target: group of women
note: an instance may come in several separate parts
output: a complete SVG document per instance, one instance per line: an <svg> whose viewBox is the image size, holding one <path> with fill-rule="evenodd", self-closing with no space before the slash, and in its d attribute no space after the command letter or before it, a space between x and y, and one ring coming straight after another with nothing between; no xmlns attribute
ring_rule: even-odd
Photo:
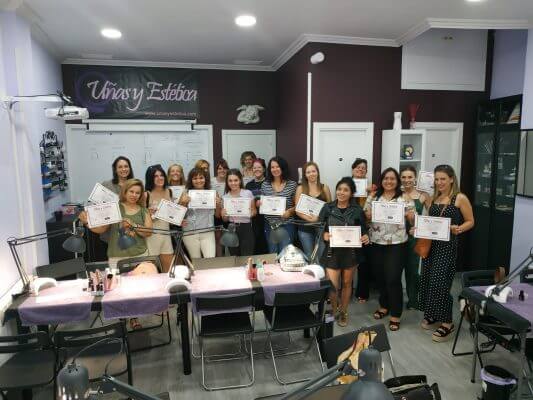
<svg viewBox="0 0 533 400"><path fill-rule="evenodd" d="M120 195L120 206L124 219L121 225L93 228L94 232L104 234L108 231L108 255L110 263L116 263L118 259L148 254L160 256L164 270L169 269L173 251L170 237L137 227L168 229L168 223L152 218L160 199L176 200L186 207L190 200L186 190L217 190L215 209L188 209L181 228L186 232L204 228L205 232L184 235L183 242L191 258L222 256L223 251L212 228L216 225L234 223L240 246L228 249L231 255L247 255L279 252L297 239L304 253L309 257L318 242L319 259L334 287L330 295L331 310L340 326L348 325L348 306L351 298L354 273L359 272L355 294L360 303L368 301L370 280L375 279L379 293L379 306L373 314L374 319L389 317L389 330L399 330L403 307L402 275L405 271L407 308L423 310L422 329L434 329L432 337L435 342L447 340L453 331L451 287L456 267L458 236L474 227L472 208L467 197L459 191L457 178L452 167L441 164L434 169L435 185L434 194L421 193L416 188L417 170L407 165L399 172L393 168L386 168L375 185L368 185L366 197L355 197L356 189L354 180L367 178L367 161L357 158L352 166L352 176L340 179L335 186L335 201L327 185L321 182L319 168L315 162L304 163L300 184L290 179L288 164L282 157L273 157L267 164L250 151L241 155L241 169L230 168L224 159L216 163L214 178L209 176L209 162L200 159L186 177L181 166L172 164L166 172L159 164L149 167L145 176L146 189L140 180L134 179L130 161L125 157L119 157L112 163L113 179L102 184ZM451 237L449 241L433 241L428 258L422 259L422 269L419 275L420 260L415 253L414 223L416 215L425 211L429 216L451 217ZM363 248L342 248L329 246L329 226L360 226ZM372 206L374 201L404 204L406 223L394 225L372 221ZM286 199L286 211L280 216L258 214L261 196L280 196ZM250 217L230 217L224 208L224 198L245 198L250 200ZM303 194L324 201L319 217L314 217L296 211L296 205ZM123 250L117 246L120 228L136 239L136 246ZM284 229L287 234L281 243L271 241L270 233L273 227ZM174 186L185 186L185 190L179 199L175 199L170 188ZM293 224L294 219L310 222L322 222L324 227L318 228L301 223Z"/></svg>

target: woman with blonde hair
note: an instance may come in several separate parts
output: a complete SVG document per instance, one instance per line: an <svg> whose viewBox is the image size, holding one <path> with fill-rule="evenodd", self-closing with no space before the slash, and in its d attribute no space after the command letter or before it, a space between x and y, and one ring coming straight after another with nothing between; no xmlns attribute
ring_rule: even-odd
<svg viewBox="0 0 533 400"><path fill-rule="evenodd" d="M440 165L434 168L435 192L432 198L428 198L426 205L430 216L450 218L451 222L450 230L451 234L449 241L432 241L428 257L423 260L420 291L420 310L424 311L424 318L421 324L422 328L428 330L438 326L431 337L434 342L443 342L449 339L454 329L452 315L453 299L450 292L456 269L458 236L474 227L474 218L471 204L467 196L460 192L456 175L452 167L448 165Z"/></svg>
<svg viewBox="0 0 533 400"><path fill-rule="evenodd" d="M171 186L184 186L186 182L185 181L185 177L183 167L179 164L173 164L169 166L167 174L168 180L168 185Z"/></svg>
<svg viewBox="0 0 533 400"><path fill-rule="evenodd" d="M304 164L302 170L302 182L298 187L295 194L295 204L297 204L302 194L309 196L327 203L331 202L332 198L330 190L328 186L320 182L320 177L319 168L316 163L311 161ZM324 246L323 240L317 237L317 227L298 226L298 236L308 260L313 251L316 240L319 240L319 248L317 256L320 257ZM318 216L314 217L299 212L295 213L301 220L309 222L318 222Z"/></svg>
<svg viewBox="0 0 533 400"><path fill-rule="evenodd" d="M200 160L197 160L194 166L194 168L198 168L203 169L209 174L210 164L207 160L203 159L198 159Z"/></svg>

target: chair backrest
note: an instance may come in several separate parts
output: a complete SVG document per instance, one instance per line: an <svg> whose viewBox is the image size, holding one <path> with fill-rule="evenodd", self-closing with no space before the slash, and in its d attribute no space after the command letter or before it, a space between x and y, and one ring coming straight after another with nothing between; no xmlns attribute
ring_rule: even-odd
<svg viewBox="0 0 533 400"><path fill-rule="evenodd" d="M117 262L117 267L121 274L130 272L134 269L140 264L144 262L150 262L154 264L159 272L161 272L162 268L160 260L158 256L142 256L140 257L134 257L121 260Z"/></svg>
<svg viewBox="0 0 533 400"><path fill-rule="evenodd" d="M48 277L56 279L75 277L78 273L86 271L86 266L83 257L75 258L51 264L38 266L35 268L37 277Z"/></svg>
<svg viewBox="0 0 533 400"><path fill-rule="evenodd" d="M269 264L274 264L276 263L277 253L268 253L270 254L265 254L255 255L251 256L255 261L259 261L264 260ZM235 262L235 266L243 266L247 264L247 261L250 256L241 256L237 256Z"/></svg>
<svg viewBox="0 0 533 400"><path fill-rule="evenodd" d="M329 290L329 286L325 286L318 289L306 291L298 292L276 292L274 297L273 304L274 307L279 307L294 306L314 304L320 303L325 301L327 297Z"/></svg>
<svg viewBox="0 0 533 400"><path fill-rule="evenodd" d="M250 308L252 311L254 308L254 303L255 291L247 291L241 293L222 295L212 295L198 296L195 298L196 304L196 311L200 313L203 312L212 312Z"/></svg>
<svg viewBox="0 0 533 400"><path fill-rule="evenodd" d="M61 330L56 331L54 337L54 342L57 349L66 348L82 348L94 343L103 339L119 338L123 340L123 342L127 344L127 329L124 321L120 321L108 325L97 327L78 330L63 331Z"/></svg>
<svg viewBox="0 0 533 400"><path fill-rule="evenodd" d="M195 269L201 270L204 269L222 268L235 267L235 256L228 256L226 257L199 258L193 258L191 261Z"/></svg>
<svg viewBox="0 0 533 400"><path fill-rule="evenodd" d="M322 340L324 352L323 356L329 368L337 364L337 359L340 354L352 346L357 337L360 332L366 332L371 331L376 332L377 335L372 343L372 346L379 351L382 352L390 351L391 347L384 324L379 324L362 328L358 330L326 339Z"/></svg>
<svg viewBox="0 0 533 400"><path fill-rule="evenodd" d="M478 270L474 271L467 271L462 273L461 278L462 286L463 288L475 286L488 286L494 284L494 270Z"/></svg>
<svg viewBox="0 0 533 400"><path fill-rule="evenodd" d="M11 354L29 350L38 350L51 347L52 343L47 333L42 331L11 336L0 336L0 354Z"/></svg>
<svg viewBox="0 0 533 400"><path fill-rule="evenodd" d="M86 268L84 273L80 273L78 276L87 277L87 273L91 272L95 272L97 270L103 271L107 268L109 267L109 263L106 261L98 261L96 262L88 262L85 264Z"/></svg>

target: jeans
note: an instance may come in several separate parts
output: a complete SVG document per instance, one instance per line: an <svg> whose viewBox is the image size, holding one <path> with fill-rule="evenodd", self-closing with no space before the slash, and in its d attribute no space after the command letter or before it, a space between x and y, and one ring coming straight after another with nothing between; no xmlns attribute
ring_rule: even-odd
<svg viewBox="0 0 533 400"><path fill-rule="evenodd" d="M265 220L265 226L264 228L265 236L268 246L269 253L274 253L279 254L283 248L284 248L288 245L293 243L295 235L295 229L294 225L290 224L283 225L279 228L284 230L288 233L288 238L280 243L276 244L270 240L270 236L271 228L269 223Z"/></svg>
<svg viewBox="0 0 533 400"><path fill-rule="evenodd" d="M298 229L298 237L301 244L303 248L303 252L304 252L309 262L311 262L310 257L314 249L315 244L318 239L318 250L316 256L317 263L325 248L325 244L322 238L317 238L317 232L314 230L311 231L309 230Z"/></svg>

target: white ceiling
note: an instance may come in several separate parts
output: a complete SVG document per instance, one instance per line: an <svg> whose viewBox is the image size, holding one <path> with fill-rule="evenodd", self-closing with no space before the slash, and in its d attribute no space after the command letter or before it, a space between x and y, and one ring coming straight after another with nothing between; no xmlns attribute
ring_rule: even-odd
<svg viewBox="0 0 533 400"><path fill-rule="evenodd" d="M399 45L432 27L525 28L529 21L533 21L533 0L485 0L474 4L463 0L19 0L19 12L29 18L37 35L42 35L61 59L104 59L110 57L114 60L204 64L235 64L235 60L260 60L263 69L275 69L307 41L325 41L355 43L365 43L365 38L387 39L368 42L383 45ZM233 21L236 15L249 12L257 17L257 24L254 28L243 29L236 26ZM102 27L113 27L123 31L122 39L113 41L102 38L99 32ZM312 35L334 35L342 38L316 36Z"/></svg>

